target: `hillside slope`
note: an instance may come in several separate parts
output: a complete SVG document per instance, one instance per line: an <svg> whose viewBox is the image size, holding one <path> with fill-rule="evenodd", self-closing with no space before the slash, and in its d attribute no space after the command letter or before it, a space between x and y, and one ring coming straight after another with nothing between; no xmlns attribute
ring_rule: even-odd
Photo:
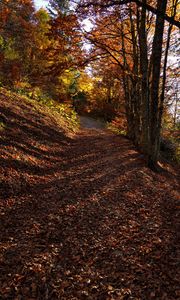
<svg viewBox="0 0 180 300"><path fill-rule="evenodd" d="M20 97L1 90L0 99L1 124L0 139L1 147L0 176L0 299L34 299L67 300L90 299L95 300L124 299L164 299L173 300L179 298L178 271L178 180L176 170L167 166L165 171L160 174L155 174L146 167L143 158L127 139L117 136L104 129L81 129L77 135L67 134L67 124L55 114L51 114L48 110Z"/></svg>

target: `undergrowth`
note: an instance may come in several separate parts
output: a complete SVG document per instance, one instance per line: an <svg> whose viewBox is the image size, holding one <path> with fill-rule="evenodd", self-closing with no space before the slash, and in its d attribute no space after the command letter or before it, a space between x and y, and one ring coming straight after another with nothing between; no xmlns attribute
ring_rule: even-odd
<svg viewBox="0 0 180 300"><path fill-rule="evenodd" d="M125 136L126 138L127 134L126 125L126 121L123 119L119 117L114 118L111 122L107 123L107 128L116 134L123 136Z"/></svg>
<svg viewBox="0 0 180 300"><path fill-rule="evenodd" d="M169 134L166 136L162 136L160 146L160 151L161 157L171 162L179 164L180 162L180 146L179 133L178 135L174 134L177 132L175 131L169 131ZM117 117L107 124L107 128L116 134L119 135L127 137L126 123L123 118L117 116Z"/></svg>
<svg viewBox="0 0 180 300"><path fill-rule="evenodd" d="M178 140L178 139L171 137L167 138L162 137L161 139L160 148L162 157L168 160L178 164L180 163L180 144Z"/></svg>
<svg viewBox="0 0 180 300"><path fill-rule="evenodd" d="M16 97L17 100L24 101L32 106L32 110L36 110L40 113L46 113L51 116L54 116L54 119L63 129L75 132L78 130L80 122L77 114L74 110L70 104L65 104L59 103L56 101L52 99L47 95L42 93L38 87L36 90L31 90L29 91L22 89L7 90L3 88L0 88L0 92L4 92L2 93L5 94L9 97ZM0 129L4 126L0 124Z"/></svg>

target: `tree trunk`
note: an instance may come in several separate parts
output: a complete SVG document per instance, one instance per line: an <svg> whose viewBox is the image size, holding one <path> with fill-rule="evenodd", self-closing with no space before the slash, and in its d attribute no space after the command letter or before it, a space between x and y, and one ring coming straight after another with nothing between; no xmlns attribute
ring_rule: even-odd
<svg viewBox="0 0 180 300"><path fill-rule="evenodd" d="M125 45L124 34L124 26L123 21L120 14L121 22L121 41L122 45L123 61L123 65L124 71L123 78L125 97L125 104L127 123L127 134L130 139L134 142L135 138L135 130L134 117L133 110L132 91L132 82L129 75L125 73L128 69L128 65L126 57Z"/></svg>
<svg viewBox="0 0 180 300"><path fill-rule="evenodd" d="M134 137L134 144L139 147L140 145L141 125L140 103L139 86L139 60L138 53L137 34L136 25L133 19L131 6L130 5L129 12L131 31L132 47L133 57L132 55L133 63L131 81L132 84L131 93L132 110L134 123L133 125Z"/></svg>
<svg viewBox="0 0 180 300"><path fill-rule="evenodd" d="M159 124L159 90L160 76L161 64L162 48L163 42L164 22L164 18L162 17L166 12L167 0L157 0L157 9L161 12L157 16L156 20L156 24L153 42L152 49L152 82L150 94L151 98L150 119L150 151L148 159L148 166L154 170L158 169L157 168L157 164L159 152L159 138L160 136L158 128Z"/></svg>
<svg viewBox="0 0 180 300"><path fill-rule="evenodd" d="M162 85L160 99L159 111L158 130L158 135L160 139L161 131L161 127L162 119L164 108L164 99L166 84L166 72L167 64L168 54L170 43L171 33L173 26L174 25L170 24L169 25L167 36L166 46L164 59L163 72ZM175 17L178 3L178 0L173 0L172 13L171 12L172 17ZM159 138L159 142L160 144L160 140Z"/></svg>
<svg viewBox="0 0 180 300"><path fill-rule="evenodd" d="M149 94L148 73L148 61L147 44L146 23L146 11L145 7L143 7L141 13L141 17L139 14L139 10L138 13L137 17L138 27L139 47L140 53L140 61L141 83L141 106L140 110L142 121L141 147L143 152L148 155L149 151ZM143 2L146 6L146 0L143 0Z"/></svg>

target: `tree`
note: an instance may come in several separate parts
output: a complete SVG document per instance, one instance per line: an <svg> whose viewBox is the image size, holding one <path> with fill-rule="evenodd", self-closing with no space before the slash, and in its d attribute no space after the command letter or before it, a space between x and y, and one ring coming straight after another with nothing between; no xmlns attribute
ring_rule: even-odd
<svg viewBox="0 0 180 300"><path fill-rule="evenodd" d="M67 14L69 10L69 2L71 1L67 0L50 0L49 3L49 11L52 16L56 16L62 13L65 14Z"/></svg>
<svg viewBox="0 0 180 300"><path fill-rule="evenodd" d="M52 41L46 52L48 57L47 58L50 63L46 71L46 75L48 76L49 80L48 84L49 88L53 91L55 97L64 98L71 98L72 92L71 94L72 85L76 78L78 67L80 63L82 55L81 42L81 36L79 23L77 17L74 12L69 9L68 1L51 0L50 3L49 9L51 17L49 24L50 24L50 29L48 35L51 41ZM69 87L67 84L68 81Z"/></svg>
<svg viewBox="0 0 180 300"><path fill-rule="evenodd" d="M0 25L1 47L1 60L0 71L1 81L6 84L13 85L19 81L20 81L22 77L26 77L28 73L31 64L30 60L29 49L31 46L32 35L34 26L33 23L33 17L34 9L33 2L30 0L24 1L20 0L16 1L11 0L7 1L3 0L0 4Z"/></svg>
<svg viewBox="0 0 180 300"><path fill-rule="evenodd" d="M150 167L155 170L157 169L157 164L159 152L160 136L164 98L161 89L165 87L161 82L161 65L163 45L164 24L166 19L172 25L179 26L179 21L176 22L175 14L171 16L167 15L166 13L169 2L160 0L156 0L156 7L153 1L144 0L142 1L110 1L80 1L78 8L83 15L87 16L88 11L97 23L95 30L85 35L100 52L95 56L111 56L112 60L117 62L122 71L123 77L124 93L126 101L126 112L128 127L128 133L130 137L146 156ZM174 2L175 6L178 4Z"/></svg>
<svg viewBox="0 0 180 300"><path fill-rule="evenodd" d="M32 86L37 86L46 87L47 85L48 80L48 76L46 76L46 72L50 64L48 57L49 47L50 49L52 42L53 44L53 39L49 37L49 32L51 28L50 23L50 17L47 11L43 9L41 9L34 13L34 30L32 35L31 46L30 48L29 46L29 50L31 61L31 67L29 71L29 82L30 82Z"/></svg>
<svg viewBox="0 0 180 300"><path fill-rule="evenodd" d="M65 92L66 87L65 80L71 72L70 78L74 75L82 52L80 45L81 38L79 30L79 24L77 18L73 12L65 13L65 6L67 10L68 1L51 1L53 11L55 12L55 2L57 5L58 9L54 15L43 9L35 11L32 0L20 0L16 1L12 0L7 1L3 0L0 4L0 13L1 17L0 22L0 79L3 84L16 87L28 86L39 87L56 98L69 96L69 91ZM62 96L61 90L64 91Z"/></svg>

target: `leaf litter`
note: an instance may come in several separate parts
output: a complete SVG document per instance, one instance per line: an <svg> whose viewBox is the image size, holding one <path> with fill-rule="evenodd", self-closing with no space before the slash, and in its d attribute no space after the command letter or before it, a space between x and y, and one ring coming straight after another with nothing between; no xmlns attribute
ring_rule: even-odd
<svg viewBox="0 0 180 300"><path fill-rule="evenodd" d="M35 299L59 299L63 300L92 299L102 300L123 299L145 300L152 299L172 300L180 298L179 283L179 268L178 245L179 231L178 224L179 190L177 169L166 164L163 172L155 174L146 167L144 159L127 139L115 135L105 129L82 128L78 134L68 137L52 119L39 112L32 110L31 106L21 107L22 103L16 99L1 96L1 111L7 122L7 129L1 133L0 191L0 299L30 300Z"/></svg>

